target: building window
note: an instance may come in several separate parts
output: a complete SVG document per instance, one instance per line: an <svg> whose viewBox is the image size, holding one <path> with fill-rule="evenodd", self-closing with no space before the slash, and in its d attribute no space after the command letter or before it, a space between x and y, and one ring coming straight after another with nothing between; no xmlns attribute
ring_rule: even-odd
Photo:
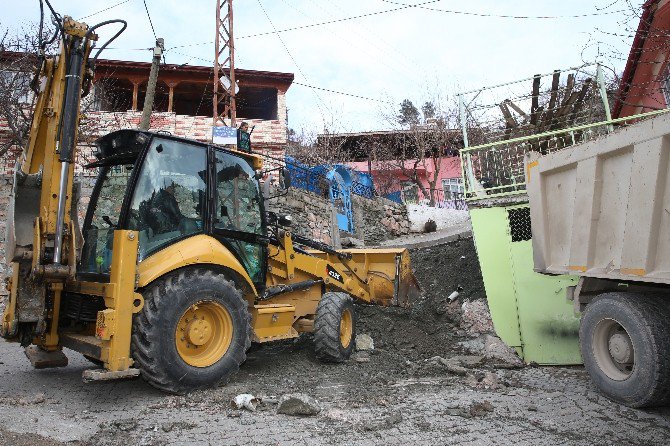
<svg viewBox="0 0 670 446"><path fill-rule="evenodd" d="M445 200L451 200L462 197L464 191L464 187L462 178L458 177L456 178L447 178L442 180L442 184L444 195Z"/></svg>

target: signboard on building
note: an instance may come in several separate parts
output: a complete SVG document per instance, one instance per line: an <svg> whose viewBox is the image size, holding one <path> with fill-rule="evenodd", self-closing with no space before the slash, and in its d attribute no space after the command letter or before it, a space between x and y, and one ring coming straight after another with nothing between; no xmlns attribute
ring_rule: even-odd
<svg viewBox="0 0 670 446"><path fill-rule="evenodd" d="M212 140L214 144L228 145L233 144L237 144L237 129L233 127L221 126L213 126L212 133Z"/></svg>

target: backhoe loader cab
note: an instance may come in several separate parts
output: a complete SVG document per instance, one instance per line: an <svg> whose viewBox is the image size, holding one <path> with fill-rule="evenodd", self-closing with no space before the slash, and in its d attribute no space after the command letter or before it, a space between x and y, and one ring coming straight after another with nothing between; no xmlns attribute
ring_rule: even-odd
<svg viewBox="0 0 670 446"><path fill-rule="evenodd" d="M257 291L265 287L267 239L263 202L254 167L260 168L260 160L254 156L180 138L132 130L121 130L101 138L97 143L97 160L89 167L99 167L99 174L90 201L83 228L84 242L78 273L80 279L108 281L112 260L114 231L118 229L138 231L138 261L141 262L169 246L203 234L210 236L225 246L243 267Z"/></svg>

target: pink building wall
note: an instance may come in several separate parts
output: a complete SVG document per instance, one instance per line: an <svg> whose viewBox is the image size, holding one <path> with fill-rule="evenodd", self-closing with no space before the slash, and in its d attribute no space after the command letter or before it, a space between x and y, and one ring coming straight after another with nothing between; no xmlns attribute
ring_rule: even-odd
<svg viewBox="0 0 670 446"><path fill-rule="evenodd" d="M377 190L382 193L400 191L402 182L410 180L407 176L403 174L400 167L389 168L388 163L372 162L369 166L368 161L344 163L348 166L358 171L371 174L375 183ZM439 165L438 179L435 186L442 191L442 179L461 178L462 176L460 157L456 156L452 157L441 157ZM430 187L429 180L433 178L435 168L431 159L427 159L416 167L421 183L427 191ZM412 170L414 164L414 160L409 160L404 162L407 170ZM430 197L424 197L419 189L419 199L427 199Z"/></svg>

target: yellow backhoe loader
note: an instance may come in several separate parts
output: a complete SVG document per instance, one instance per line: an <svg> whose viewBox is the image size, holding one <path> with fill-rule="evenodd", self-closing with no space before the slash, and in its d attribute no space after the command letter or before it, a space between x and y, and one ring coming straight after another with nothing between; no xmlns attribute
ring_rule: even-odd
<svg viewBox="0 0 670 446"><path fill-rule="evenodd" d="M262 343L296 337L305 332L314 332L315 353L322 361L346 361L354 346L356 323L353 301L385 305L402 304L416 284L405 249L362 249L340 250L291 233L287 216L266 212L259 182L263 175L263 157L159 133L123 129L99 138L92 168L99 171L81 231L77 216L78 189L74 176L80 98L91 81L95 58L89 58L97 27L120 21L104 22L91 28L66 17L57 22L62 43L59 57L43 57L36 77L37 99L29 142L17 166L9 211L7 253L13 273L9 281L10 296L2 318L1 335L21 344L34 367L56 367L68 364L62 347L81 353L102 368L85 371L84 380L106 380L140 375L154 387L176 394L227 382L244 361L251 342Z"/></svg>

